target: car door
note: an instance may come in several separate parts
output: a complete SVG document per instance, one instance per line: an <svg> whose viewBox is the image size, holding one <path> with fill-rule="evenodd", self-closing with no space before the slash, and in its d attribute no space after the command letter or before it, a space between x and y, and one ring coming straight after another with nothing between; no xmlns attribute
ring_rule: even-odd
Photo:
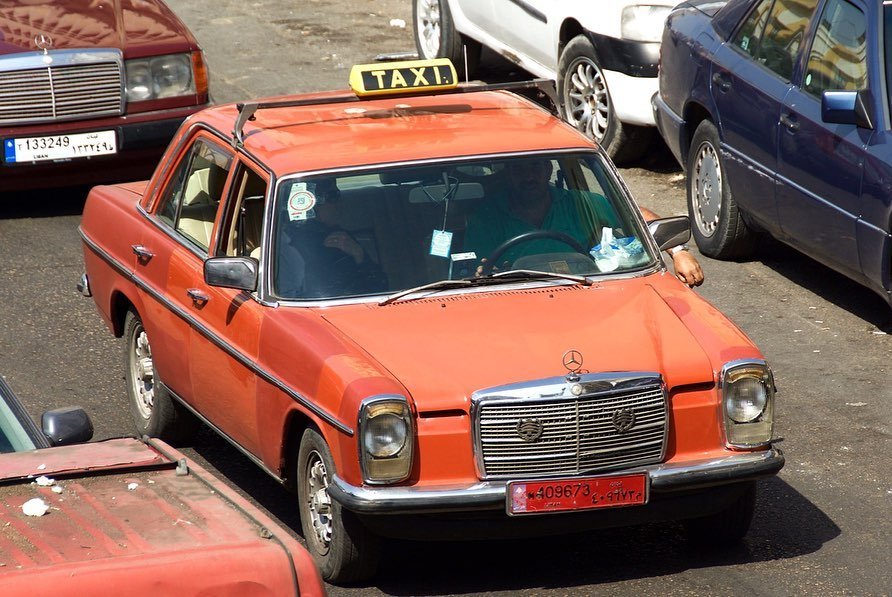
<svg viewBox="0 0 892 597"><path fill-rule="evenodd" d="M727 151L725 164L728 180L735 198L749 215L767 229L775 232L779 230L774 184L778 123L782 104L790 89L794 66L808 22L818 0L803 0L795 3L778 0L762 0L757 3L730 40L716 50L710 75L711 93L715 103L723 142Z"/></svg>
<svg viewBox="0 0 892 597"><path fill-rule="evenodd" d="M142 319L151 340L156 377L187 403L193 404L188 348L191 338L193 302L189 292L196 277L201 276L203 260L206 256L217 208L231 158L226 150L206 133L200 132L186 143L173 171L163 185L151 216L156 226L145 226L138 243L132 248L137 257L134 275L144 282Z"/></svg>
<svg viewBox="0 0 892 597"><path fill-rule="evenodd" d="M191 280L190 291L194 299L191 309L196 322L191 334L190 347L190 368L194 403L205 417L230 438L255 455L259 455L256 401L258 379L253 365L258 362L260 328L265 309L249 292L207 285L202 274ZM268 185L268 175L256 167L237 159L220 217L217 222L212 254L218 256L242 256L260 259L262 225Z"/></svg>
<svg viewBox="0 0 892 597"><path fill-rule="evenodd" d="M554 0L548 2L541 0L491 0L494 14L494 25L497 29L499 39L517 53L525 56L553 71L557 68L552 27L548 24L548 5L554 4Z"/></svg>
<svg viewBox="0 0 892 597"><path fill-rule="evenodd" d="M861 273L856 226L860 213L860 198L865 148L874 132L854 125L824 123L821 118L821 95L823 91L844 90L880 89L880 81L869 82L868 46L878 46L862 9L847 0L827 0L814 29L801 84L793 89L785 100L780 119L781 125L778 140L778 174L777 203L783 234L791 244L836 268L852 273Z"/></svg>

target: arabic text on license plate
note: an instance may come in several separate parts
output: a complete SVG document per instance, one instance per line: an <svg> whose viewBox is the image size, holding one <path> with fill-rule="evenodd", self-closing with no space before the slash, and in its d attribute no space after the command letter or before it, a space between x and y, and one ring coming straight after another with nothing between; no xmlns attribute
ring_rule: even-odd
<svg viewBox="0 0 892 597"><path fill-rule="evenodd" d="M632 474L597 478L511 482L507 485L507 512L513 515L568 511L646 504L647 500L647 478L645 474Z"/></svg>
<svg viewBox="0 0 892 597"><path fill-rule="evenodd" d="M5 139L4 144L5 161L9 163L69 159L113 154L117 152L116 138L115 131L109 130L86 133Z"/></svg>

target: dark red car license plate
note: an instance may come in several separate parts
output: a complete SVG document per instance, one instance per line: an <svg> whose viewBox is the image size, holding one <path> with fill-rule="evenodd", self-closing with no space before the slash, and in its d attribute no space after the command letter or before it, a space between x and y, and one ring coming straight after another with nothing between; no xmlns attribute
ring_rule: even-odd
<svg viewBox="0 0 892 597"><path fill-rule="evenodd" d="M519 481L509 482L507 486L507 511L509 515L531 514L582 510L623 506L641 505L647 503L647 474L636 474L580 479L529 481Z"/></svg>

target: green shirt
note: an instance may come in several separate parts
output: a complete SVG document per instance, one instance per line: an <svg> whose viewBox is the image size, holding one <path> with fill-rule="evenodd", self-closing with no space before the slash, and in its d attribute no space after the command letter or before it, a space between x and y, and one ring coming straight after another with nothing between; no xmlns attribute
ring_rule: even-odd
<svg viewBox="0 0 892 597"><path fill-rule="evenodd" d="M465 237L464 250L475 252L478 259L486 258L502 243L523 233L538 230L549 230L563 232L578 241L584 248L591 248L599 239L602 226L618 227L618 218L604 196L595 193L564 190L550 185L549 190L552 201L551 206L539 228L511 213L507 196L503 194L484 201L470 216ZM573 251L572 247L563 242L552 239L539 239L518 244L499 258L500 264L505 261L512 263L520 257L548 253Z"/></svg>

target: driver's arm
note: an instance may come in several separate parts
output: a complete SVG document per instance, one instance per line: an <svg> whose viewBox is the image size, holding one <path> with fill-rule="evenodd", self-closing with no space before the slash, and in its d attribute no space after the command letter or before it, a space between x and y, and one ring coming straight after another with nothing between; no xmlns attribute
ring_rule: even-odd
<svg viewBox="0 0 892 597"><path fill-rule="evenodd" d="M683 246L670 248L665 251L672 257L673 265L677 277L684 283L691 287L700 286L703 282L705 277L701 267L695 256L688 251L687 248ZM657 214L645 207L638 206L646 222L650 222L660 218Z"/></svg>

